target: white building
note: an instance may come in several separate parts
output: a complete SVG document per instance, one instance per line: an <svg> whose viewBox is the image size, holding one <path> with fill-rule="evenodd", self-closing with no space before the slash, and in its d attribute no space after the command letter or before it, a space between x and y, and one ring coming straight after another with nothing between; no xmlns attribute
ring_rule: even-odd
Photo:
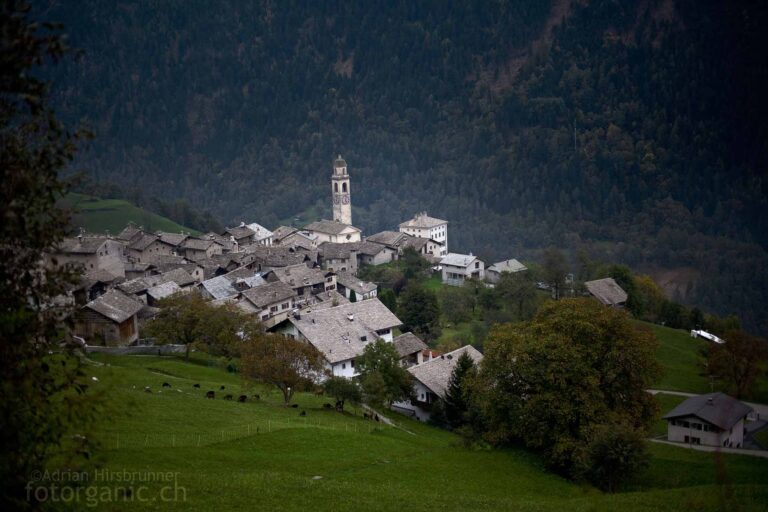
<svg viewBox="0 0 768 512"><path fill-rule="evenodd" d="M683 402L666 414L663 418L668 421L668 440L690 444L739 448L742 447L744 435L744 423L747 415L754 411L751 407L720 392L691 397Z"/></svg>
<svg viewBox="0 0 768 512"><path fill-rule="evenodd" d="M337 158L334 162L331 185L332 189L332 198L333 220L340 223L350 225L352 224L351 196L350 179L347 169L347 163L339 154Z"/></svg>
<svg viewBox="0 0 768 512"><path fill-rule="evenodd" d="M442 268L442 281L446 284L457 286L462 286L467 279L475 278L481 280L485 277L484 262L472 254L467 255L455 253L449 253L439 261Z"/></svg>
<svg viewBox="0 0 768 512"><path fill-rule="evenodd" d="M517 260L515 259L511 259L495 263L487 268L485 274L488 281L493 283L497 283L501 277L501 273L514 273L527 270L527 267Z"/></svg>
<svg viewBox="0 0 768 512"><path fill-rule="evenodd" d="M354 275L347 271L336 271L337 285L337 291L351 301L353 294L355 301L365 300L377 297L378 286L374 283L363 281L358 278Z"/></svg>
<svg viewBox="0 0 768 512"><path fill-rule="evenodd" d="M254 222L254 223L247 224L247 227L254 232L253 238L255 243L266 246L271 246L273 243L273 232L269 230L263 226L259 224Z"/></svg>
<svg viewBox="0 0 768 512"><path fill-rule="evenodd" d="M294 313L285 321L275 326L274 331L292 338L308 342L321 352L326 362L326 368L333 376L353 377L358 374L355 365L355 359L361 355L368 344L382 338L386 342L393 342L393 329L402 325L401 321L376 298L360 302L343 304L337 306L314 310L313 308Z"/></svg>
<svg viewBox="0 0 768 512"><path fill-rule="evenodd" d="M317 245L319 245L325 242L340 243L360 242L362 238L362 230L351 225L335 221L321 220L309 224L304 229L308 234L316 236Z"/></svg>
<svg viewBox="0 0 768 512"><path fill-rule="evenodd" d="M408 401L395 403L392 408L403 412L422 421L427 421L430 417L432 407L434 403L445 398L453 371L459 358L465 353L477 364L481 362L483 358L482 354L469 344L451 352L436 357L408 368L414 379L414 398Z"/></svg>
<svg viewBox="0 0 768 512"><path fill-rule="evenodd" d="M415 237L429 239L442 244L440 257L448 254L448 237L447 233L448 225L448 221L428 216L426 212L422 212L417 214L411 219L400 224L399 227L400 232L408 234Z"/></svg>

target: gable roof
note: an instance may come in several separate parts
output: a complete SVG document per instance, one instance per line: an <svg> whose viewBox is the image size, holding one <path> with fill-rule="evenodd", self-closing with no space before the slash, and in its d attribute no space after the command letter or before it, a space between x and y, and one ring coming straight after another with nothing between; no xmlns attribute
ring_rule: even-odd
<svg viewBox="0 0 768 512"><path fill-rule="evenodd" d="M439 261L441 265L447 265L457 267L466 267L479 258L473 255L467 255L456 253L449 253Z"/></svg>
<svg viewBox="0 0 768 512"><path fill-rule="evenodd" d="M297 252L292 247L284 246L265 246L256 244L245 247L246 254L252 258L251 262L256 262L265 267L284 267L302 264L309 258L307 252Z"/></svg>
<svg viewBox="0 0 768 512"><path fill-rule="evenodd" d="M269 283L254 287L246 291L242 292L242 296L258 308L263 308L272 304L283 301L297 295L293 288L279 281L275 282Z"/></svg>
<svg viewBox="0 0 768 512"><path fill-rule="evenodd" d="M439 356L433 359L408 368L408 370L414 377L431 391L440 397L444 398L454 368L459 358L462 354L466 353L477 363L483 360L483 355L469 344L454 351Z"/></svg>
<svg viewBox="0 0 768 512"><path fill-rule="evenodd" d="M204 239L194 238L189 238L185 239L181 247L188 250L201 251L207 251L210 246L217 242L211 239L203 240Z"/></svg>
<svg viewBox="0 0 768 512"><path fill-rule="evenodd" d="M289 235L299 230L293 227L285 226L280 226L273 231L273 242L277 243L278 242Z"/></svg>
<svg viewBox="0 0 768 512"><path fill-rule="evenodd" d="M326 276L332 273L316 268L310 268L302 263L273 269L267 273L267 276L271 275L278 280L294 288L306 286L310 286L325 282Z"/></svg>
<svg viewBox="0 0 768 512"><path fill-rule="evenodd" d="M67 238L62 240L58 247L58 251L62 253L77 254L95 254L98 250L108 239L107 237L97 236L77 236L79 237Z"/></svg>
<svg viewBox="0 0 768 512"><path fill-rule="evenodd" d="M616 305L624 303L627 301L628 297L627 293L618 285L614 279L609 277L607 278L585 282L584 284L588 291L605 305Z"/></svg>
<svg viewBox="0 0 768 512"><path fill-rule="evenodd" d="M326 234L337 235L342 233L350 228L354 231L361 232L361 230L351 225L341 223L336 221L325 220L309 223L304 229L310 231L314 231Z"/></svg>
<svg viewBox="0 0 768 512"><path fill-rule="evenodd" d="M244 223L239 226L230 228L226 228L225 233L234 236L236 240L248 237L252 237L255 233L253 230L246 226L245 227Z"/></svg>
<svg viewBox="0 0 768 512"><path fill-rule="evenodd" d="M414 334L410 332L406 332L396 337L393 340L394 345L400 357L402 358L426 349L429 347L423 341Z"/></svg>
<svg viewBox="0 0 768 512"><path fill-rule="evenodd" d="M375 283L363 281L347 271L336 271L337 279L337 284L361 294L365 294L377 289L378 287Z"/></svg>
<svg viewBox="0 0 768 512"><path fill-rule="evenodd" d="M129 249L139 251L143 251L149 247L153 242L161 240L157 235L144 233L139 237L138 237L132 242L128 246Z"/></svg>
<svg viewBox="0 0 768 512"><path fill-rule="evenodd" d="M254 233L254 237L256 241L259 241L270 237L274 234L269 230L263 226L259 224L254 222L255 223L250 223L245 226L251 229Z"/></svg>
<svg viewBox="0 0 768 512"><path fill-rule="evenodd" d="M179 285L172 281L168 281L152 287L147 290L147 295L157 300L170 296L176 293L182 291Z"/></svg>
<svg viewBox="0 0 768 512"><path fill-rule="evenodd" d="M116 236L117 239L129 242L133 241L138 236L143 233L142 229L138 228L134 224L130 223Z"/></svg>
<svg viewBox="0 0 768 512"><path fill-rule="evenodd" d="M143 308L143 303L117 290L113 289L104 294L92 301L86 304L83 308L88 308L117 323L121 323L139 312Z"/></svg>
<svg viewBox="0 0 768 512"><path fill-rule="evenodd" d="M504 272L508 272L512 273L520 271L527 270L527 267L517 260L515 259L511 259L495 263L486 269L489 271L501 273Z"/></svg>
<svg viewBox="0 0 768 512"><path fill-rule="evenodd" d="M180 246L189 236L189 235L181 233L173 233L158 231L156 234L160 239L163 242L176 247Z"/></svg>
<svg viewBox="0 0 768 512"><path fill-rule="evenodd" d="M397 231L383 231L366 237L366 241L376 243L395 248L398 248L406 240L411 237L408 234Z"/></svg>
<svg viewBox="0 0 768 512"><path fill-rule="evenodd" d="M421 212L416 214L413 218L399 224L399 228L430 228L439 226L448 223L448 221L432 217L431 217L425 212Z"/></svg>
<svg viewBox="0 0 768 512"><path fill-rule="evenodd" d="M663 416L663 419L670 419L688 416L695 416L723 430L729 429L753 410L753 408L723 393L717 392L689 398Z"/></svg>

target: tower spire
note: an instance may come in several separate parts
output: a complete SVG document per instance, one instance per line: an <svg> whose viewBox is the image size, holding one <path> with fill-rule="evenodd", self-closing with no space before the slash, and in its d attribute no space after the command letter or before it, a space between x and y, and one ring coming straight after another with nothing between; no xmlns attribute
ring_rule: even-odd
<svg viewBox="0 0 768 512"><path fill-rule="evenodd" d="M339 153L333 165L333 170L331 183L332 189L333 220L339 222L352 225L351 204L351 196L350 179L347 170L347 163Z"/></svg>

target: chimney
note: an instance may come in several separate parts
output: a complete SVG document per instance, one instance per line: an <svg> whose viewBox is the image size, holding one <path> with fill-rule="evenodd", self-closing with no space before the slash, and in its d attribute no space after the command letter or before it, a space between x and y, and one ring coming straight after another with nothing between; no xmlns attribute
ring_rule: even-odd
<svg viewBox="0 0 768 512"><path fill-rule="evenodd" d="M241 221L240 226L240 227L244 227L245 225L244 221Z"/></svg>
<svg viewBox="0 0 768 512"><path fill-rule="evenodd" d="M714 405L713 397L709 397L708 399L707 397L707 404L710 405Z"/></svg>
<svg viewBox="0 0 768 512"><path fill-rule="evenodd" d="M347 317L349 321L354 321L354 316L353 314L349 314Z"/></svg>

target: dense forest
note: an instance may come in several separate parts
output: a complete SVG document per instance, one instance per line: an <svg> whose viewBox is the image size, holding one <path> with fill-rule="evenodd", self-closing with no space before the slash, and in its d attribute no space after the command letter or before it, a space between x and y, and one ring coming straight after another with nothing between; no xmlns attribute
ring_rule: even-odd
<svg viewBox="0 0 768 512"><path fill-rule="evenodd" d="M368 233L392 227L419 210L450 220L451 248L490 258L538 259L544 247L559 246L574 256L582 251L598 260L620 262L664 280L675 298L721 314L737 313L747 329L768 333L768 235L766 175L768 70L761 31L768 21L768 8L751 3L710 0L566 1L559 0L347 2L154 0L117 2L54 0L37 4L40 17L64 23L72 45L84 51L76 62L56 69L54 99L64 119L84 121L97 136L77 164L96 184L116 188L135 201L185 199L192 209L211 212L225 225L248 219L269 226L318 206L330 216L329 183L332 157L341 152L350 164L355 222Z"/></svg>

